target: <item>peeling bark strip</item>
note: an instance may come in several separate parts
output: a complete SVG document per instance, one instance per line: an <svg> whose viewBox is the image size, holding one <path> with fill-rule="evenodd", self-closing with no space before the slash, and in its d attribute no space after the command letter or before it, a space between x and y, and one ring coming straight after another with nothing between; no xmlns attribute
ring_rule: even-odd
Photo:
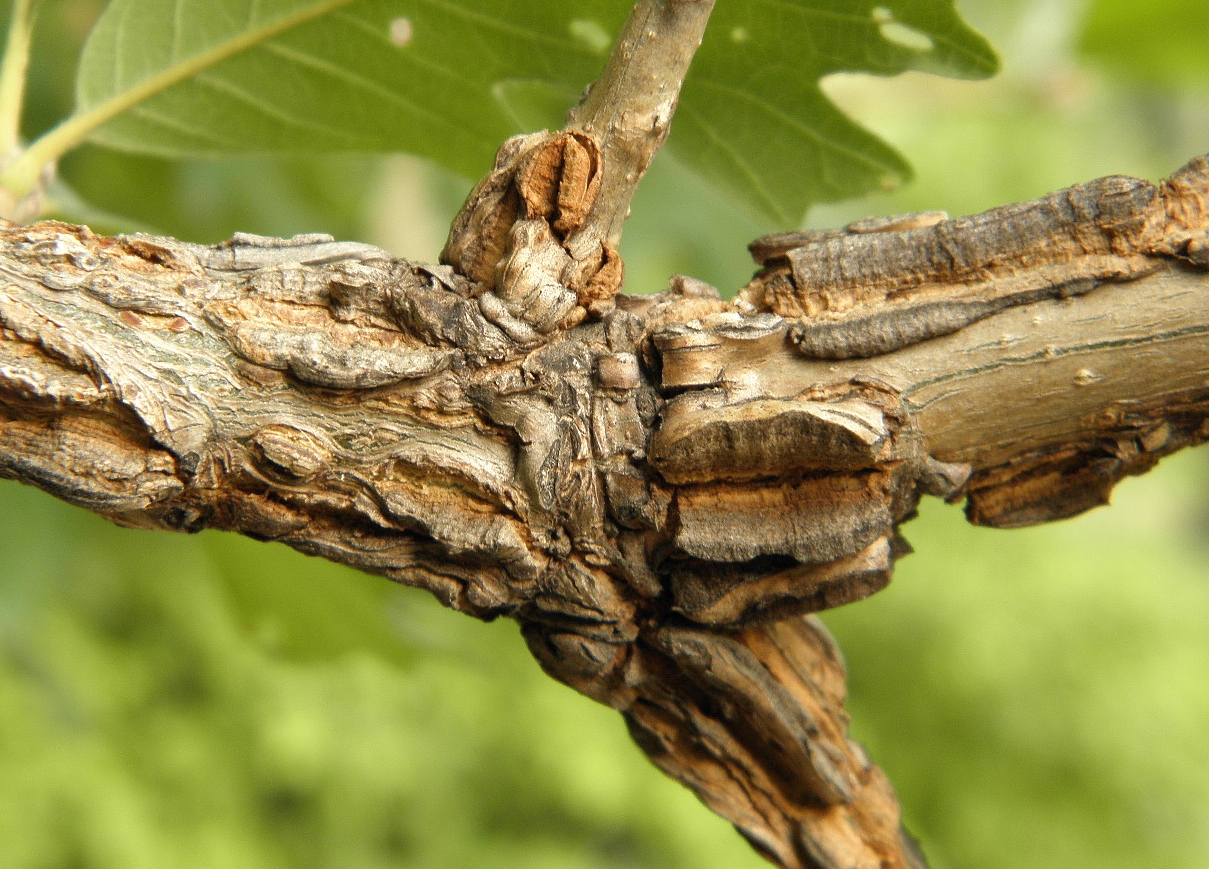
<svg viewBox="0 0 1209 869"><path fill-rule="evenodd" d="M730 821L770 860L788 869L922 867L887 780L847 736L843 664L821 625L804 614L864 597L884 586L905 546L898 531L924 494L967 499L972 520L1010 526L1072 514L1104 500L1113 483L1177 448L1209 439L1209 273L1206 268L1206 162L1200 158L1157 190L1116 178L963 222L902 218L798 247L765 240L770 269L734 303L700 282L678 276L667 292L587 309L563 281L569 237L596 187L598 160L589 140L572 133L525 140L501 157L506 172L478 188L492 208L467 212L448 267L405 263L371 247L311 235L282 240L242 235L214 248L140 235L111 239L58 222L0 230L0 472L128 525L189 531L211 526L274 541L424 589L472 616L517 618L532 652L550 675L620 712L650 758ZM803 336L816 320L841 325L869 358L813 359L802 354ZM960 267L917 262L904 243L927 231L965 256ZM821 244L837 285L795 284ZM820 298L835 304L803 317Z"/></svg>
<svg viewBox="0 0 1209 869"><path fill-rule="evenodd" d="M1209 160L1201 156L1157 187L1140 179L1115 176L1072 187L1033 201L1005 206L975 216L950 220L938 212L892 218L888 225L852 224L846 232L785 233L754 242L750 249L765 270L743 292L743 298L760 309L798 320L790 336L804 356L820 359L866 358L892 352L932 338L949 334L1010 307L1089 293L1101 282L1135 279L1160 267L1165 258L1178 258L1203 267L1209 265L1209 247L1204 230L1209 184Z"/></svg>

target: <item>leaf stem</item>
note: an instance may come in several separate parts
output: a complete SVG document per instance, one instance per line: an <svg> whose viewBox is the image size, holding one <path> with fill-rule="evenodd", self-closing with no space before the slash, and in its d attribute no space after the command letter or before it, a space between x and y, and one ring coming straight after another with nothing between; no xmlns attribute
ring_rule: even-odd
<svg viewBox="0 0 1209 869"><path fill-rule="evenodd" d="M181 61L84 111L79 110L32 144L0 173L0 185L18 199L33 191L44 168L84 141L97 129L145 100L234 55L254 47L291 28L348 4L353 0L326 0L245 32L204 52Z"/></svg>
<svg viewBox="0 0 1209 869"><path fill-rule="evenodd" d="M13 0L3 58L0 62L0 161L15 154L20 145L20 126L31 42L32 17L31 8L37 0Z"/></svg>

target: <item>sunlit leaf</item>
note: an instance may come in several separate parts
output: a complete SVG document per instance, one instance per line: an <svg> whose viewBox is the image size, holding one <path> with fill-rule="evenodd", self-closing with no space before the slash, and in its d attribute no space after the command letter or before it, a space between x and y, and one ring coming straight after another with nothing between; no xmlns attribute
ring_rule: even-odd
<svg viewBox="0 0 1209 869"><path fill-rule="evenodd" d="M998 62L988 43L961 20L951 0L896 0L892 2L829 0L749 0L717 3L707 35L689 76L677 118L673 144L679 157L710 179L734 192L750 207L784 225L796 223L810 203L848 198L871 190L892 188L910 176L910 167L893 149L849 120L824 95L817 84L822 77L835 72L865 72L888 76L912 69L960 78L983 78L995 72Z"/></svg>
<svg viewBox="0 0 1209 869"><path fill-rule="evenodd" d="M528 0L357 0L346 5L335 0L114 0L102 16L81 61L78 89L80 111L95 109L188 68L189 75L153 94L98 130L94 139L113 146L167 156L339 150L404 150L428 157L471 177L483 174L502 138L537 122L552 124L598 72L630 4L624 0L572 0L556 4ZM971 78L991 74L998 64L988 44L959 18L951 0L895 0L883 3L836 0L732 0L720 3L684 92L670 147L685 163L737 197L749 210L782 224L795 222L811 202L842 198L899 182L910 170L894 150L848 120L819 90L818 79L837 70L891 75L910 69Z"/></svg>

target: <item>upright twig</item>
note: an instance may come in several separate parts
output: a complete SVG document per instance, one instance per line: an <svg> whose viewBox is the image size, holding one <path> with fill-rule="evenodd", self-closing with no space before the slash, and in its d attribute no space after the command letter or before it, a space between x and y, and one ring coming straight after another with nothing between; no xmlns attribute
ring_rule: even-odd
<svg viewBox="0 0 1209 869"><path fill-rule="evenodd" d="M580 105L570 112L565 130L513 137L500 148L493 171L473 190L452 226L441 260L485 288L484 313L502 329L537 344L541 336L609 311L624 279L618 245L633 193L669 132L679 93L713 7L713 0L640 0L632 11L607 60L605 68Z"/></svg>
<svg viewBox="0 0 1209 869"><path fill-rule="evenodd" d="M569 112L567 130L578 130L597 138L601 151L602 172L600 192L578 236L584 243L603 242L615 248L619 244L632 195L668 135L682 84L703 37L715 0L643 0L636 5L621 32L601 74L578 107Z"/></svg>

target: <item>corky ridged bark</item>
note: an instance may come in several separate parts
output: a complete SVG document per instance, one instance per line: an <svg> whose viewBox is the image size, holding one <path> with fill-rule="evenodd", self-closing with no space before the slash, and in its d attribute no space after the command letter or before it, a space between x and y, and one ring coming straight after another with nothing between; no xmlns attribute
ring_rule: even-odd
<svg viewBox="0 0 1209 869"><path fill-rule="evenodd" d="M923 493L967 499L972 520L1010 526L1071 514L1103 501L1117 478L1146 469L1162 454L1209 437L1209 275L1205 270L1207 162L1199 158L1159 188L1115 179L1092 188L1131 191L1126 200L1088 196L1085 187L963 221L890 221L876 234L860 230L756 243L767 268L736 302L687 277L656 297L620 297L602 317L530 332L506 328L489 288L445 267L403 263L372 247L310 236L286 240L241 236L214 248L143 236L108 239L62 223L4 230L0 245L0 471L125 524L190 531L213 526L276 542L430 590L448 605L481 618L514 617L547 673L623 713L637 742L660 768L690 787L776 864L787 867L919 867L888 781L847 736L842 659L819 622L803 614L863 597L884 586L903 545L897 531ZM823 267L865 276L812 314L801 304L821 288L801 278ZM802 334L830 322L848 327L846 358L818 358ZM944 262L912 259L931 237L943 238ZM952 318L951 308L992 300L994 311ZM774 290L804 309L773 313Z"/></svg>
<svg viewBox="0 0 1209 869"><path fill-rule="evenodd" d="M602 74L568 116L565 130L515 136L500 147L494 168L470 194L454 222L440 260L489 289L484 311L502 328L525 341L538 341L537 336L609 312L622 285L624 266L617 250L634 192L669 133L684 78L703 37L715 0L638 0L609 54Z"/></svg>

